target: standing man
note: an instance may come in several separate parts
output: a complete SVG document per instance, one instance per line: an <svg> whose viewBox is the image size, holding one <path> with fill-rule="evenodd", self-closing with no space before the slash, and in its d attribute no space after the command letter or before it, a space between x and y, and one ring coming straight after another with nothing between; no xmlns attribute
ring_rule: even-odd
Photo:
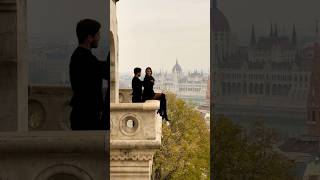
<svg viewBox="0 0 320 180"><path fill-rule="evenodd" d="M134 76L132 80L132 102L135 103L142 102L142 82L139 78L141 75L141 68L136 67L134 70Z"/></svg>
<svg viewBox="0 0 320 180"><path fill-rule="evenodd" d="M71 60L69 66L69 72L73 95L70 104L72 107L72 111L70 116L71 126L72 130L106 130L108 122L104 119L101 118L104 107L103 106L102 83L104 79L108 80L109 74L108 70L110 59L110 55L108 55L107 61L100 61L91 52L92 48L97 48L100 40L100 30L101 26L99 22L91 19L84 19L77 23L76 32L79 44L71 56ZM106 98L110 98L108 95Z"/></svg>

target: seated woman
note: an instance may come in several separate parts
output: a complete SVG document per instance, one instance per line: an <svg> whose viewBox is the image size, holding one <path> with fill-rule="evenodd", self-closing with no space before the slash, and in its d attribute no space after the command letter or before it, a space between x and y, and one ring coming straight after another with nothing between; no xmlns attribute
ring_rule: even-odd
<svg viewBox="0 0 320 180"><path fill-rule="evenodd" d="M159 113L163 120L164 118L166 121L170 121L169 120L167 116L166 99L166 98L164 93L155 93L153 89L155 79L152 77L152 69L149 67L147 67L145 71L146 72L143 83L144 91L143 89L142 99L143 101L150 100L160 100L160 108L157 113Z"/></svg>

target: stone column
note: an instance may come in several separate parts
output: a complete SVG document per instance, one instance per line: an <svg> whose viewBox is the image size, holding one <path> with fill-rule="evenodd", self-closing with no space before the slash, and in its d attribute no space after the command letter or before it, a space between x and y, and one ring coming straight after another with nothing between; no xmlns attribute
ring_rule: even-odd
<svg viewBox="0 0 320 180"><path fill-rule="evenodd" d="M0 20L1 24L0 29L0 42L1 40L0 49L0 110L1 108L0 117L0 131L27 131L27 126L28 108L27 110L28 94L27 88L28 80L26 52L26 12L26 4L25 0L6 0L4 1L0 1Z"/></svg>
<svg viewBox="0 0 320 180"><path fill-rule="evenodd" d="M119 0L110 0L110 30L109 34L110 56L110 74L110 101L114 103L119 103L119 87L118 62L118 36L117 25L116 6L116 2Z"/></svg>

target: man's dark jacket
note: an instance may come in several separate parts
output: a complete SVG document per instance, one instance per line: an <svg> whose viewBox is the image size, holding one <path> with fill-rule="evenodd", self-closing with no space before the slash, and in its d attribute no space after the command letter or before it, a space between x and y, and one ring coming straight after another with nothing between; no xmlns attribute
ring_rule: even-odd
<svg viewBox="0 0 320 180"><path fill-rule="evenodd" d="M78 47L72 54L71 59L69 66L69 70L70 80L73 92L73 96L70 103L72 107L72 111L70 116L71 126L72 130L106 130L107 123L106 119L101 120L101 116L103 109L105 109L103 100L102 89L102 85L103 79L108 80L109 74L109 67L110 57L109 55L107 61L100 61L92 54L91 50L82 47ZM110 98L107 95L106 98Z"/></svg>
<svg viewBox="0 0 320 180"><path fill-rule="evenodd" d="M134 103L138 102L142 102L142 82L138 77L134 76L132 80L132 102Z"/></svg>

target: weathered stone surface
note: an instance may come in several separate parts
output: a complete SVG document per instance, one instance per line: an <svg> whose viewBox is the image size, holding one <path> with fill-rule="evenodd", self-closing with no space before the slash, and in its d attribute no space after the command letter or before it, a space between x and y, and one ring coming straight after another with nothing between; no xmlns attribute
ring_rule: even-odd
<svg viewBox="0 0 320 180"><path fill-rule="evenodd" d="M111 120L110 163L110 175L111 179L150 179L152 170L153 155L154 155L156 149L160 148L161 144L161 133L162 123L159 115L156 114L156 111L159 107L159 101L152 100L144 103L119 103L111 104Z"/></svg>
<svg viewBox="0 0 320 180"><path fill-rule="evenodd" d="M77 132L69 131L47 131L43 132L13 133L0 133L0 178L18 180L46 180L55 175L64 174L75 177L79 179L104 180L108 177L109 163L108 159L109 149L108 145L109 137L108 132L96 131L81 131Z"/></svg>
<svg viewBox="0 0 320 180"><path fill-rule="evenodd" d="M70 111L69 102L71 95L71 89L66 87L30 86L28 91L28 83L25 57L26 31L25 27L26 17L25 13L26 7L25 0L0 1L0 20L9 25L0 27L0 39L3 43L0 47L0 76L0 87L0 107L3 113L0 114L0 180L54 180L59 179L78 180L103 180L108 179L110 173L110 179L125 179L136 180L150 179L152 170L152 163L154 152L161 146L161 118L155 113L159 106L159 101L148 101L144 103L130 103L129 89L123 92L121 102L127 103L119 103L118 54L118 43L116 9L116 0L109 1L110 23L108 27L110 31L111 71L111 134L109 139L109 131L70 131L68 124Z"/></svg>
<svg viewBox="0 0 320 180"><path fill-rule="evenodd" d="M119 102L122 103L131 103L132 101L132 89L119 89Z"/></svg>

